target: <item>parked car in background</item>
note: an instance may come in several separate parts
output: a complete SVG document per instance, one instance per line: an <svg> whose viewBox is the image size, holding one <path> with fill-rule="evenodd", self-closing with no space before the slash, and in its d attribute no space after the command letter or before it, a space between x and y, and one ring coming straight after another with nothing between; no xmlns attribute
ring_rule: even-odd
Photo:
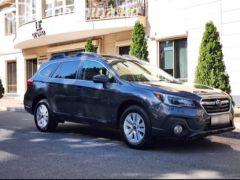
<svg viewBox="0 0 240 180"><path fill-rule="evenodd" d="M129 56L101 56L96 54L86 53L81 53L74 56L66 56L62 54L54 56L47 62L43 64L38 71L28 82L28 88L24 100L25 109L30 113L34 115L36 125L39 130L44 132L49 131L54 131L59 123L63 123L66 121L99 125L119 129L121 132L123 140L132 148L143 148L148 147L152 140L152 136L159 135L181 138L198 138L213 134L223 133L234 129L233 116L233 110L230 96L220 90L200 85L191 85L182 84L164 71L145 62Z"/></svg>

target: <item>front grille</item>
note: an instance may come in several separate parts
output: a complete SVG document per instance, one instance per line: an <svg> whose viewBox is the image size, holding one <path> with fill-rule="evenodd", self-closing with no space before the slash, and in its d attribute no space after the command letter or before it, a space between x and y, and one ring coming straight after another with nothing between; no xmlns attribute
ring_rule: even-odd
<svg viewBox="0 0 240 180"><path fill-rule="evenodd" d="M204 108L205 109L207 113L211 114L218 113L228 112L230 109L230 100L227 98L216 98L212 99L203 99L201 103Z"/></svg>

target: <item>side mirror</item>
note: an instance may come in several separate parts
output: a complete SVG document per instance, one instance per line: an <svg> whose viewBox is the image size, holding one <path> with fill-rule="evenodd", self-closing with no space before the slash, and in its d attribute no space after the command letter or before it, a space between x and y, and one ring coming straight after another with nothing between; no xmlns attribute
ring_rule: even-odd
<svg viewBox="0 0 240 180"><path fill-rule="evenodd" d="M93 77L93 82L96 83L105 83L109 82L109 78L105 75L97 75Z"/></svg>

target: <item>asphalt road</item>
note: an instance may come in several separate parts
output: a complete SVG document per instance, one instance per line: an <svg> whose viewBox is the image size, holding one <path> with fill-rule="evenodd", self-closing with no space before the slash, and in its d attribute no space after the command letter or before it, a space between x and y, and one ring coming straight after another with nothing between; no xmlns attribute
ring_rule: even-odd
<svg viewBox="0 0 240 180"><path fill-rule="evenodd" d="M65 178L163 178L240 178L240 133L236 132L227 133L220 136L212 136L206 139L190 142L182 142L171 140L157 140L153 148L146 151L142 151L130 149L120 140L120 136L118 132L107 129L102 129L69 123L60 125L56 133L41 133L36 130L32 116L25 113L0 112L0 178L6 179L11 178Z"/></svg>

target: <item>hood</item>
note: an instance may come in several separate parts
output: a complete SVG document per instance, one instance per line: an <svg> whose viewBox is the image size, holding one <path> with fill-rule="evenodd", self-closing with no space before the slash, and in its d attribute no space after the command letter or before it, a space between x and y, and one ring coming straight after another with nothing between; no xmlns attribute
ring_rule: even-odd
<svg viewBox="0 0 240 180"><path fill-rule="evenodd" d="M219 89L215 89L207 86L196 84L184 83L180 84L176 83L171 83L163 81L159 81L157 82L135 82L131 84L134 86L141 86L142 88L146 88L150 90L161 91L159 92L174 94L172 95L188 96L196 96L203 97L210 96L208 97L221 96L219 95L227 97L226 96L226 94L220 90Z"/></svg>

